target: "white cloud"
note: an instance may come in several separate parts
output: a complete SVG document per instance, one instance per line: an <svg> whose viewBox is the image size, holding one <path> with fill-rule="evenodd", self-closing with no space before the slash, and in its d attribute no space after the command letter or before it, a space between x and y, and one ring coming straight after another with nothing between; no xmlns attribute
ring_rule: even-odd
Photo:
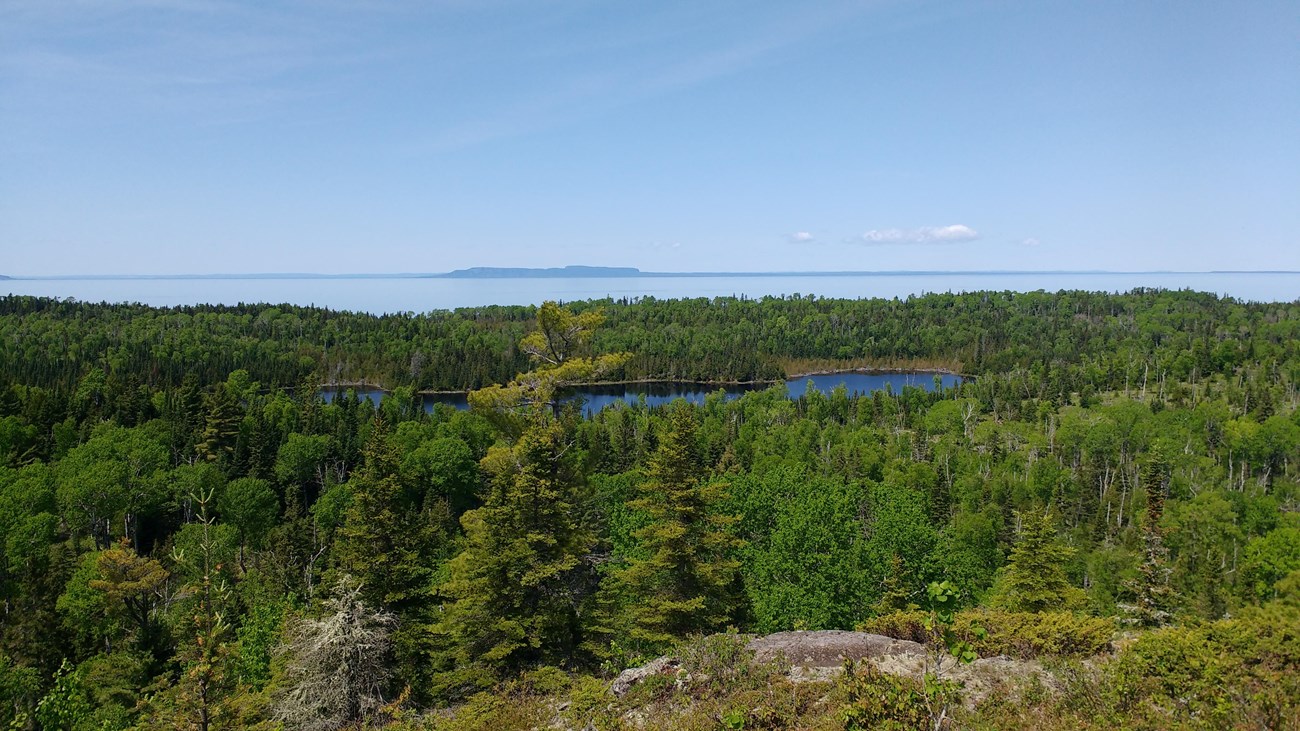
<svg viewBox="0 0 1300 731"><path fill-rule="evenodd" d="M789 235L789 240L793 243L807 243L815 240L815 236L811 232L803 231L798 231Z"/></svg>
<svg viewBox="0 0 1300 731"><path fill-rule="evenodd" d="M1040 241L1036 238L1030 237L1023 239L1020 243L1025 246L1035 247L1040 245Z"/></svg>
<svg viewBox="0 0 1300 731"><path fill-rule="evenodd" d="M861 235L861 241L868 244L921 244L966 242L979 238L978 232L966 225L955 224L941 227L923 227L908 229L900 229L896 228L872 230Z"/></svg>

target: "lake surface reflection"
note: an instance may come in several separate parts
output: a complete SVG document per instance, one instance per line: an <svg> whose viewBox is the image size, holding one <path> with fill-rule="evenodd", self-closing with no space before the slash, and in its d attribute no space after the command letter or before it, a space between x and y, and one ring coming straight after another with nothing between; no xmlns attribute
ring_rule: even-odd
<svg viewBox="0 0 1300 731"><path fill-rule="evenodd" d="M610 384L580 387L561 396L564 402L583 401L585 414L589 416L619 402L635 403L642 399L650 406L662 405L680 398L701 405L707 396L722 391L726 400L734 399L747 392L769 388L771 384L730 384L726 385L671 382L650 383ZM826 395L842 384L850 395L889 390L896 393L908 386L919 387L929 391L935 388L937 376L942 388L950 388L962 382L961 376L928 372L843 372L790 378L783 383L790 398L802 397L809 387ZM443 404L458 409L468 409L465 393L423 394L423 406L426 412L432 412L436 405ZM377 405L381 402L386 392L377 388L354 388L357 394ZM326 388L321 391L328 402L348 388Z"/></svg>

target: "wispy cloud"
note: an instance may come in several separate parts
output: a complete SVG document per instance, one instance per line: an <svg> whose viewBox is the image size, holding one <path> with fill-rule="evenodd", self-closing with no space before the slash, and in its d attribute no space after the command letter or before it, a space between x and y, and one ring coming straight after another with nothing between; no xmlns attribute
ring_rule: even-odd
<svg viewBox="0 0 1300 731"><path fill-rule="evenodd" d="M1035 247L1041 245L1039 239L1032 237L1023 239L1020 243L1024 246Z"/></svg>
<svg viewBox="0 0 1300 731"><path fill-rule="evenodd" d="M967 225L955 224L946 226L934 227L930 226L906 229L897 228L883 229L874 229L866 232L860 237L859 242L869 244L927 244L968 242L979 238L979 233Z"/></svg>
<svg viewBox="0 0 1300 731"><path fill-rule="evenodd" d="M789 240L793 243L805 243L814 241L815 237L811 232L803 231L798 231L789 235Z"/></svg>
<svg viewBox="0 0 1300 731"><path fill-rule="evenodd" d="M602 112L664 96L773 62L782 52L831 31L847 19L866 12L861 3L846 0L809 13L806 9L755 16L749 23L737 24L734 14L724 11L697 10L698 17L684 18L669 15L671 34L657 28L665 16L652 14L646 27L621 37L618 48L610 48L606 38L574 48L569 38L563 55L585 60L588 70L543 81L528 95L504 95L482 113L471 115L432 133L419 148L428 151L447 151L560 126ZM557 51L545 42L539 52L543 59Z"/></svg>

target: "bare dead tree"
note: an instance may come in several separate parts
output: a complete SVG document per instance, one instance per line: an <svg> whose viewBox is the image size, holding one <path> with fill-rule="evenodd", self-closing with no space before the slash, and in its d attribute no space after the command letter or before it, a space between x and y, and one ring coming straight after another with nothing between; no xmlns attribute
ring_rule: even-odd
<svg viewBox="0 0 1300 731"><path fill-rule="evenodd" d="M390 637L397 620L392 613L368 608L360 599L360 584L345 576L335 587L333 597L326 602L326 613L319 619L303 619L292 626L288 638L278 651L286 661L284 689L273 699L272 716L288 728L303 731L333 731L365 719L386 704L383 693L389 677L387 661L391 645Z"/></svg>

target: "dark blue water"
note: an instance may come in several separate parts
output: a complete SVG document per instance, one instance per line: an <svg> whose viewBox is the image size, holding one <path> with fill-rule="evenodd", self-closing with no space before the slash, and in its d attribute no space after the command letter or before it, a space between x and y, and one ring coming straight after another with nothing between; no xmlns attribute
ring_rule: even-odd
<svg viewBox="0 0 1300 731"><path fill-rule="evenodd" d="M701 405L708 396L722 391L724 400L734 399L745 393L768 388L766 384L707 385L691 383L662 382L587 386L561 396L564 402L582 400L585 414L590 415L620 402L635 403L643 399L648 406L662 405L679 398ZM827 395L842 384L850 395L890 390L896 394L908 385L928 390L934 390L936 375L942 388L950 388L962 382L960 376L923 372L903 372L871 373L850 372L807 376L789 379L784 384L790 398L797 398L805 394L809 388ZM458 409L468 409L465 393L450 394L429 394L422 397L425 412L431 412L438 403ZM386 393L379 388L358 388L352 391L378 405ZM321 391L328 402L347 389L327 388Z"/></svg>

